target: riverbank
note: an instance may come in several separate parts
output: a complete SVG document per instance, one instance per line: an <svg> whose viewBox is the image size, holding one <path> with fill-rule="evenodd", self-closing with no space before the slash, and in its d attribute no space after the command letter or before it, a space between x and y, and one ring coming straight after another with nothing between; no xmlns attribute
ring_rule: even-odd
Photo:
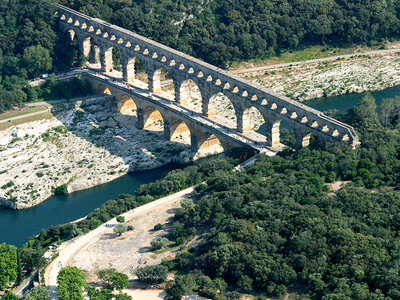
<svg viewBox="0 0 400 300"><path fill-rule="evenodd" d="M51 107L52 118L17 125L0 132L0 180L2 184L0 191L0 203L4 206L15 209L29 208L43 201L52 195L55 188L66 184L69 193L99 185L122 176L129 172L153 169L169 163L172 157L186 148L185 140L169 142L159 138L162 133L162 124L153 124L150 131L137 130L135 127L136 117L133 111L124 115L114 112L107 98L99 97L84 101L78 101L74 103L57 104Z"/></svg>
<svg viewBox="0 0 400 300"><path fill-rule="evenodd" d="M300 64L288 64L273 66L268 66L268 69L255 70L250 67L249 71L243 70L238 75L249 80L257 83L278 93L299 101L306 101L321 98L353 93L361 93L367 91L378 91L395 86L400 85L400 55L396 52L384 52L365 55L355 54L349 57L339 58L332 60L304 62Z"/></svg>

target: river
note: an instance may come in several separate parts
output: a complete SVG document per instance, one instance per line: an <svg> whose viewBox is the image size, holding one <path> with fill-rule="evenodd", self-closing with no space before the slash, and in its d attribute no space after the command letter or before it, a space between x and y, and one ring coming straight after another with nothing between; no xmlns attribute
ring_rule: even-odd
<svg viewBox="0 0 400 300"><path fill-rule="evenodd" d="M165 176L167 172L178 167L176 165L171 164L149 171L132 173L119 178L111 182L82 191L75 192L65 196L54 196L32 208L23 210L18 210L0 209L0 243L4 243L20 246L25 242L27 237L37 234L43 228L72 221L85 216L106 201L115 198L118 194L127 193L133 194L136 189L142 184L152 182ZM338 109L340 113L344 113L350 108L357 104L361 97L360 93L345 95L315 100L307 102L306 104L321 111L325 111L329 109ZM376 99L377 104L381 103L382 99L394 97L400 94L400 86L372 93ZM263 125L258 131L263 132Z"/></svg>

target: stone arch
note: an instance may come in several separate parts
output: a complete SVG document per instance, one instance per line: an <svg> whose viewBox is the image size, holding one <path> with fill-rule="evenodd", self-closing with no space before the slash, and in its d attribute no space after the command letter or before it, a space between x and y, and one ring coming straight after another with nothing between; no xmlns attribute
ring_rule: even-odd
<svg viewBox="0 0 400 300"><path fill-rule="evenodd" d="M109 88L106 86L102 84L99 84L96 88L96 94L105 94L110 95L112 94Z"/></svg>
<svg viewBox="0 0 400 300"><path fill-rule="evenodd" d="M146 129L144 130L163 132L164 130L164 125L165 119L161 113L158 109L152 106L148 106L144 108L138 108L137 112L138 118L138 128L141 129Z"/></svg>
<svg viewBox="0 0 400 300"><path fill-rule="evenodd" d="M90 40L90 51L88 57L89 64L90 63L96 63L100 62L100 47L99 43L96 38L91 37Z"/></svg>
<svg viewBox="0 0 400 300"><path fill-rule="evenodd" d="M218 137L211 133L206 134L200 138L198 138L195 145L192 138L192 148L196 153L195 158L198 158L210 155L215 154L221 153L225 151L220 140L219 141ZM194 146L197 148L195 149L194 150Z"/></svg>
<svg viewBox="0 0 400 300"><path fill-rule="evenodd" d="M176 95L176 99L181 105L191 109L192 110L201 113L202 109L202 95L200 90L198 86L193 80L189 79L187 79L179 84L179 86L176 86L175 95Z"/></svg>
<svg viewBox="0 0 400 300"><path fill-rule="evenodd" d="M149 78L149 88L151 92L159 94L163 97L168 99L171 100L175 100L175 84L173 80L172 79L171 75L166 68L162 67L161 67L148 74Z"/></svg>
<svg viewBox="0 0 400 300"><path fill-rule="evenodd" d="M186 123L185 121L176 119L178 120L164 122L169 125L169 128L164 127L165 131L169 130L169 132L165 134L167 135L165 136L169 135L169 140L172 141L178 142L190 145L191 144L191 140L192 132L190 128Z"/></svg>
<svg viewBox="0 0 400 300"><path fill-rule="evenodd" d="M243 110L242 121L241 119L242 126L242 130L243 132L250 131L258 131L265 124L265 120L263 116L256 106L252 106L245 109Z"/></svg>
<svg viewBox="0 0 400 300"><path fill-rule="evenodd" d="M147 88L148 80L148 74L146 66L145 61L138 57L135 57L134 67L135 79L140 81L144 84L143 87L143 88Z"/></svg>
<svg viewBox="0 0 400 300"><path fill-rule="evenodd" d="M117 103L118 110L121 114L133 116L137 116L137 110L138 108L135 102L131 96L124 94L119 99Z"/></svg>
<svg viewBox="0 0 400 300"><path fill-rule="evenodd" d="M220 91L209 98L208 103L203 103L203 105L206 105L208 109L207 112L207 117L213 120L224 118L226 122L225 126L236 129L238 120L237 115L237 109L233 101L227 96Z"/></svg>

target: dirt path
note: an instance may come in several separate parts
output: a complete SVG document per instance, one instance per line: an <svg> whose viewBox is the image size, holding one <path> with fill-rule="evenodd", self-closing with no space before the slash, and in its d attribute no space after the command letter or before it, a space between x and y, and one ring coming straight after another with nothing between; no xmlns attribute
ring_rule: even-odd
<svg viewBox="0 0 400 300"><path fill-rule="evenodd" d="M52 299L56 299L57 277L60 269L68 264L71 259L83 249L88 249L94 244L100 241L101 242L105 237L109 239L111 235L114 239L113 226L118 223L114 217L113 219L105 223L96 229L78 238L74 242L69 241L61 245L59 249L59 256L46 268L45 275L45 285L50 288L51 296ZM167 204L174 203L179 203L182 198L187 196L192 193L194 188L192 187L179 192L144 205L122 214L125 218L127 225L133 219L139 219L139 217L145 216L152 212L158 215L166 208L169 209ZM114 263L115 257L111 257L110 263ZM90 259L88 256L86 259Z"/></svg>
<svg viewBox="0 0 400 300"><path fill-rule="evenodd" d="M334 56L327 57L309 60L293 62L276 64L269 65L251 68L242 69L236 70L230 70L231 73L236 74L240 74L260 71L278 68L283 67L302 65L312 63L325 62L330 61L334 61L338 59L349 58L356 56L384 54L392 53L396 52L400 52L400 48L394 48L396 49L377 50L351 54Z"/></svg>

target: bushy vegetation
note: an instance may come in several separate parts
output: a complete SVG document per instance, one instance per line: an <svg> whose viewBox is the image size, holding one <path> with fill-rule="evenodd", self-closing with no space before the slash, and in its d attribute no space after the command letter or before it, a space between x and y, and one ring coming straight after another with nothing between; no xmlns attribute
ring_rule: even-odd
<svg viewBox="0 0 400 300"><path fill-rule="evenodd" d="M378 115L374 100L370 94L366 94L360 103L345 116L337 116L355 125L362 138L362 146L355 151L342 144L321 144L316 141L309 147L297 152L287 151L273 159L262 159L245 172L221 174L198 187L199 195L193 208L180 210L175 217L189 233L185 238L191 238L190 228L199 233L207 229L209 233L206 239L191 253L184 252L183 256L178 255L175 264L178 269L191 271L186 275L178 276L175 283L168 289L169 299L177 299L187 291L193 291L207 297L216 298L218 294L213 282L221 279L239 292L257 291L273 297L282 297L290 286L297 285L307 292L306 296L318 299L400 299L400 283L398 279L400 212L399 172L400 168L400 135L397 110L381 108ZM327 184L340 179L351 182L336 193L329 192ZM382 126L378 119L391 121ZM382 113L386 114L388 118L382 118Z"/></svg>

